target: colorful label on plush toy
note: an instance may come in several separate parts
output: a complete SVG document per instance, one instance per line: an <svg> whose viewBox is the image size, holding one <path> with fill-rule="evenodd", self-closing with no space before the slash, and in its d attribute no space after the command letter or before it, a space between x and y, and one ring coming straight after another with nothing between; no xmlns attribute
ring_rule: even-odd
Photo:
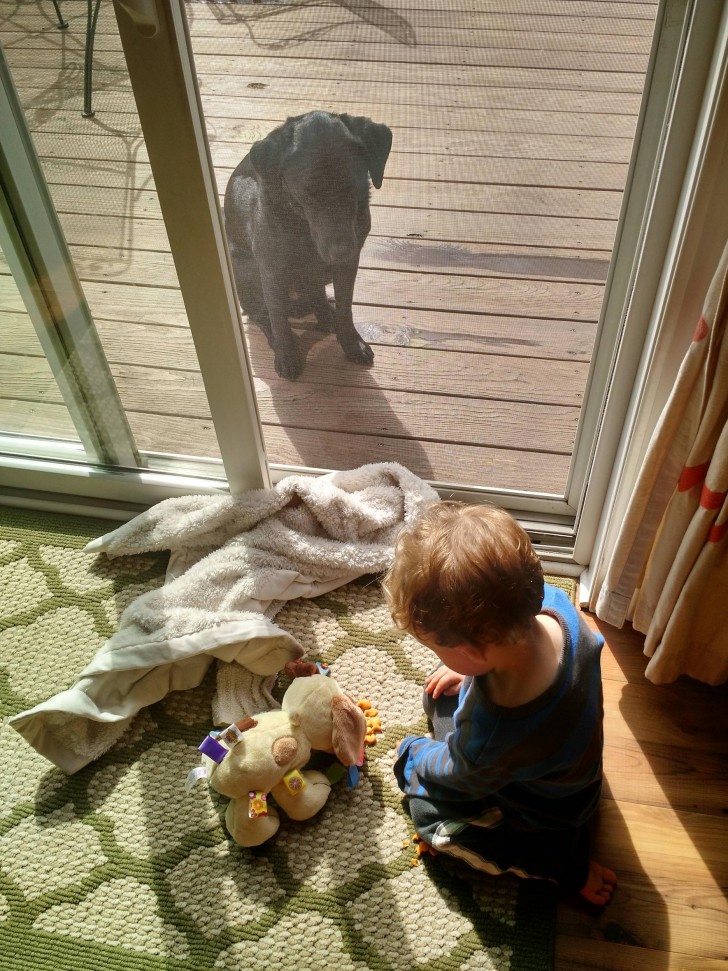
<svg viewBox="0 0 728 971"><path fill-rule="evenodd" d="M289 792L293 795L298 795L306 785L306 781L300 772L296 769L294 769L285 774L282 780Z"/></svg>
<svg viewBox="0 0 728 971"><path fill-rule="evenodd" d="M263 791L249 791L249 818L255 818L268 815L267 802L267 794Z"/></svg>
<svg viewBox="0 0 728 971"><path fill-rule="evenodd" d="M219 737L231 747L235 745L241 738L243 733L239 730L237 726L233 723L223 730L220 733Z"/></svg>

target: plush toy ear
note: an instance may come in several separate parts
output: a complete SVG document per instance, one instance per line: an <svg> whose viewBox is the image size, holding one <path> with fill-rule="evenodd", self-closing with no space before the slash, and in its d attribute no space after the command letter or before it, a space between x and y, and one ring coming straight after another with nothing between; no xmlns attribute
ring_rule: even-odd
<svg viewBox="0 0 728 971"><path fill-rule="evenodd" d="M287 663L284 668L284 672L294 678L312 676L319 673L315 663L300 660L296 660Z"/></svg>
<svg viewBox="0 0 728 971"><path fill-rule="evenodd" d="M332 698L332 744L336 757L346 766L356 765L362 753L366 731L366 719L362 711L351 699L344 695L337 695Z"/></svg>

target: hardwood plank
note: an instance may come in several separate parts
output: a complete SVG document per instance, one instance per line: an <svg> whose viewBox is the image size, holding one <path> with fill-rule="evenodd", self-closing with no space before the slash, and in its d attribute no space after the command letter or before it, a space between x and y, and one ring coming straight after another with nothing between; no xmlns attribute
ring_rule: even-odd
<svg viewBox="0 0 728 971"><path fill-rule="evenodd" d="M47 360L43 356L23 357L3 354L0 358L0 398L13 401L39 402L59 405L63 405L63 398Z"/></svg>
<svg viewBox="0 0 728 971"><path fill-rule="evenodd" d="M621 879L610 905L597 920L603 937L624 940L649 949L704 955L716 959L725 956L728 904L721 889L727 869L725 841L728 830L728 820L696 813L675 813L670 810L619 803L605 798L600 809L599 831L594 844L594 857L614 868ZM560 913L559 931L569 936L588 936L597 929L578 905L565 903Z"/></svg>
<svg viewBox="0 0 728 971"><path fill-rule="evenodd" d="M396 180L387 183L386 200L388 206L399 208L425 209L431 212L459 212L471 214L547 215L571 218L616 220L619 214L622 193L594 190L482 184L478 185L407 180ZM62 183L54 185L52 192L56 206L61 211L87 213L91 210L100 215L120 216L128 210L129 203L126 192L90 193L87 188ZM161 218L157 191L152 185L135 191L133 197L134 214L140 217ZM222 198L227 180L227 173L218 173Z"/></svg>
<svg viewBox="0 0 728 971"><path fill-rule="evenodd" d="M417 168L413 156L395 153L390 156L386 170L387 189L394 180L430 184L435 192L445 187L453 193L470 186L479 187L521 186L527 189L550 188L565 191L596 193L595 198L602 196L621 200L626 174L626 165L581 162L565 163L524 159L481 158L478 163L466 158L456 162L440 156L426 156ZM150 165L146 162L128 162L110 158L77 160L64 158L43 157L43 170L49 184L62 184L67 186L106 187L132 192L155 187ZM235 166L217 165L215 171L220 199ZM377 199L375 194L370 202L376 207ZM413 186L405 186L405 191L412 191Z"/></svg>
<svg viewBox="0 0 728 971"><path fill-rule="evenodd" d="M299 114L313 106L322 107L327 103L343 106L352 114L366 114L365 105L373 116L385 109L403 111L408 107L449 107L457 109L470 103L472 111L510 110L515 113L525 111L562 116L566 113L626 119L637 117L641 99L639 94L615 92L609 93L572 90L485 86L477 88L446 83L435 85L420 81L402 81L397 86L397 106L392 106L388 87L372 79L354 81L319 78L302 79L294 84L288 79L271 76L266 83L258 85L259 75L242 73L232 77L208 75L202 79L201 92L206 115L214 119L217 115L239 116L261 102L286 102L286 113ZM16 82L21 88L24 107L29 111L46 108L52 105L77 109L82 103L82 94L71 87L57 85L57 69L19 69L15 72ZM100 111L135 112L130 82L119 72L112 90L94 90L94 103Z"/></svg>
<svg viewBox="0 0 728 971"><path fill-rule="evenodd" d="M657 0L549 0L547 11L555 18L572 17L588 17L590 21L597 23L614 18L622 20L654 19L658 5ZM512 15L519 12L539 13L544 9L542 0L488 0L488 11L493 14ZM436 0L416 0L414 5L408 0L387 0L387 5L393 9L420 10L439 9ZM453 10L468 12L483 10L482 0L453 0ZM332 5L330 0L290 0L290 6L313 8ZM77 11L78 16L85 16L85 0L64 0L64 10ZM209 0L187 0L187 11L206 10ZM222 22L227 18L228 10L212 5L211 14ZM370 6L377 6L375 0L365 3L359 5L364 10ZM45 19L53 23L52 11Z"/></svg>
<svg viewBox="0 0 728 971"><path fill-rule="evenodd" d="M247 140L250 123L264 124L265 131L271 130L291 115L297 115L309 110L318 109L340 113L353 111L387 123L397 133L414 130L423 143L425 132L487 132L524 133L537 140L543 135L601 138L608 137L634 139L636 116L607 113L597 115L584 111L532 110L494 107L479 103L464 106L388 105L360 101L354 106L348 102L333 99L330 94L309 104L300 100L252 100L249 104L239 97L202 98L208 127L219 141ZM134 104L130 101L123 111L118 104L104 112L104 123L109 136L116 131L138 130L139 124ZM48 118L43 111L42 131L67 132L77 126L77 110L62 105ZM28 123L33 127L32 103Z"/></svg>
<svg viewBox="0 0 728 971"><path fill-rule="evenodd" d="M650 950L643 947L610 942L604 939L574 938L559 934L556 940L555 958L557 971L725 971L725 960L709 958L702 954L694 955L664 951Z"/></svg>
<svg viewBox="0 0 728 971"><path fill-rule="evenodd" d="M601 287L609 264L598 251L555 250L540 250L527 247L503 247L492 244L433 242L370 236L363 249L360 260L360 270L420 270L441 275L471 276L481 278L534 280L544 283L584 285ZM70 247L80 278L164 286L177 286L177 278L171 254L157 250L125 250L117 254L109 247L100 248L72 243ZM0 269L6 266L0 254Z"/></svg>
<svg viewBox="0 0 728 971"><path fill-rule="evenodd" d="M632 146L632 138L605 136L574 136L569 138L559 135L542 134L535 140L527 133L489 130L444 132L430 129L425 140L416 129L400 128L393 132L393 156L402 153L416 154L424 165L429 155L448 157L452 168L454 156L479 157L526 158L559 161L627 164ZM77 135L40 131L31 124L38 153L42 156L70 158L75 156L63 147L70 141L69 149L75 146L79 158L118 158L117 136L111 134ZM272 124L246 120L236 124L228 140L218 138L214 132L210 133L211 149L215 166L234 168L254 141L260 140L271 130ZM132 156L136 161L149 162L137 121L128 135L137 139ZM91 127L95 134L101 122L97 122ZM432 177L425 171L421 175L427 179ZM125 154L129 154L129 146L124 144Z"/></svg>
<svg viewBox="0 0 728 971"><path fill-rule="evenodd" d="M290 21L303 16L308 24L359 23L363 21L386 30L388 26L397 24L392 12L399 6L405 7L407 21L413 28L426 27L485 30L515 34L532 32L574 34L580 37L586 32L614 43L635 45L648 43L653 31L653 18L638 19L615 15L577 14L572 16L570 7L565 14L556 15L550 2L546 15L540 7L533 13L523 14L523 3L508 12L491 9L450 7L446 10L389 3L383 12L377 3L362 3L348 8L331 3L292 3L258 6L231 4L221 13L211 9L208 3L187 2L186 7L191 32L196 36L216 36L224 20L227 37L229 29L238 25L274 20ZM50 29L49 18L38 11L31 10L22 18L30 30ZM76 27L86 27L86 10L66 4L63 17ZM114 33L114 24L108 18L99 20L98 33Z"/></svg>
<svg viewBox="0 0 728 971"><path fill-rule="evenodd" d="M289 430L300 428L336 432L343 436L372 435L503 448L509 448L516 440L524 450L571 454L579 410L544 405L534 406L516 402L474 400L453 395L442 397L431 392L424 394L398 392L375 386L350 388L337 385L312 384L304 380L275 382L255 378L256 398L261 419L267 425L279 424Z"/></svg>
<svg viewBox="0 0 728 971"><path fill-rule="evenodd" d="M453 484L478 480L503 488L518 488L544 492L564 487L569 465L563 456L538 453L531 455L509 450L464 446L457 449L441 444L358 435L354 437L296 429L288 431L277 426L264 426L263 430L270 462L304 468L355 468L368 462L395 461L405 464L413 473L434 481ZM157 416L128 410L127 419L140 449L215 458L219 453L211 423L200 419L167 416L161 425Z"/></svg>
<svg viewBox="0 0 728 971"><path fill-rule="evenodd" d="M570 293L568 286L528 280L522 281L520 289L508 280L450 277L447 287L443 280L422 274L407 274L362 270L358 276L356 302L383 308L378 318L386 317L393 307L418 309L416 300L433 306L418 308L452 312L457 309L476 315L522 317L525 303L531 315L548 319L560 313L560 318L593 323L597 317L590 308L589 293ZM187 321L179 290L152 286L127 285L110 288L109 284L85 281L84 291L93 316L108 319L126 320L142 323L180 324ZM11 312L22 312L24 308L20 297L8 284L9 277L0 277L0 306ZM582 368L572 362L565 366L567 374L581 376ZM571 306L559 302L559 287ZM430 291L417 291L422 286L430 286ZM435 286L442 288L439 294L434 291ZM377 286L386 288L385 294Z"/></svg>
<svg viewBox="0 0 728 971"><path fill-rule="evenodd" d="M360 331L373 343L398 347L440 348L440 350L491 353L507 356L547 359L588 361L595 330L558 321L532 321L527 319L478 317L475 323L471 315L412 313L401 313L401 323L389 316L381 322L376 308L362 308L356 319ZM168 367L186 370L199 370L191 334L186 327L116 321L95 317L95 323L107 358L112 362L146 365L151 361L158 361ZM0 353L30 356L44 356L29 320L24 315L5 311L3 317L6 326L0 330Z"/></svg>
<svg viewBox="0 0 728 971"><path fill-rule="evenodd" d="M634 737L619 719L608 716L606 727L608 733L605 751L605 794L621 803L633 802L690 812L696 812L724 816L728 803L728 769L723 751L704 750L702 745L687 751L678 743L659 743Z"/></svg>
<svg viewBox="0 0 728 971"><path fill-rule="evenodd" d="M491 45L484 30L482 40L476 31L423 28L416 31L402 18L387 32L367 23L356 23L353 40L351 25L345 23L341 29L323 27L326 37L323 41L314 30L292 23L287 29L284 23L275 24L271 19L261 22L253 37L244 27L237 32L233 23L225 25L234 35L234 54L220 54L220 43L217 37L193 36L193 49L197 66L207 56L232 64L237 59L264 55L279 60L289 56L289 51L294 50L296 58L320 58L324 53L328 60L365 60L375 62L477 65L485 63L491 66L525 68L546 71L558 64L559 70L592 71L614 74L644 73L647 66L647 53L640 41L638 52L576 49L559 33L540 35L518 34L520 44L533 43L533 47L502 47L504 34L496 36ZM8 50L33 52L35 44L45 50L48 39L62 45L83 43L83 35L60 40L49 30L41 35L7 31ZM101 31L94 41L95 56L110 63L123 64L119 36ZM630 46L629 38L625 38L625 46Z"/></svg>
<svg viewBox="0 0 728 971"><path fill-rule="evenodd" d="M595 332L594 325L550 319L529 319L516 316L502 317L488 313L474 315L427 311L408 308L399 310L365 305L355 307L356 324L367 340L375 344L414 348L493 353L500 356L559 360L569 374L574 373L567 361L588 363ZM145 309L152 326L160 325L158 335L141 340L141 334L151 335L151 329L144 330L140 302L147 298L155 302L158 296L156 288L131 288L134 296L120 303L118 286L107 296L107 290L94 291L93 285L82 277L95 320L105 335L116 334L130 352L129 362L134 363L135 353L126 337L133 333L137 355L149 360L148 354L158 355L160 360L166 360L163 350L182 340L191 342L181 304L167 303L167 314L155 303ZM14 353L33 354L38 348L34 339L16 336L23 314L22 301L8 284L8 277L0 277L0 307L17 322L6 329L0 340L0 347ZM309 339L322 339L312 324L302 322L299 329L314 332ZM251 341L261 348L257 329L251 328L248 333ZM184 330L182 339L172 333L176 330Z"/></svg>
<svg viewBox="0 0 728 971"><path fill-rule="evenodd" d="M437 242L514 247L526 239L530 248L541 247L546 257L552 245L559 249L600 251L603 260L611 251L617 221L547 216L491 213L486 220L481 214L430 211L403 207L398 209L376 204L372 209L373 226L371 236L404 239L422 239L430 243ZM91 214L69 212L59 207L63 229L69 242L84 245L129 247L133 241L134 248L168 251L169 246L162 221L138 216L132 213L88 218ZM56 187L50 187L52 196L56 195Z"/></svg>
<svg viewBox="0 0 728 971"><path fill-rule="evenodd" d="M150 452L176 456L188 456L221 462L219 446L211 420L191 417L166 416L160 420L159 416L145 412L136 412L129 409L126 413L128 422L138 448L143 452ZM218 474L224 479L224 473L221 467Z"/></svg>
<svg viewBox="0 0 728 971"><path fill-rule="evenodd" d="M365 463L389 461L400 462L418 476L447 486L477 481L493 488L522 489L556 495L565 487L569 463L565 456L469 446L455 448L451 445L371 436L343 436L320 431L312 432L305 429L284 429L279 426L263 426L268 460L275 464L326 470L355 468Z"/></svg>
<svg viewBox="0 0 728 971"><path fill-rule="evenodd" d="M0 430L8 434L55 439L66 442L78 442L78 436L69 414L64 405L45 402L32 402L21 399L17 400L0 395Z"/></svg>
<svg viewBox="0 0 728 971"><path fill-rule="evenodd" d="M366 115L385 122L394 129L416 129L425 132L436 129L445 131L478 130L528 133L533 136L544 134L602 137L607 133L613 137L634 138L636 115L604 111L598 114L586 111L584 105L573 111L560 108L553 97L549 100L547 111L540 107L530 109L527 105L499 107L490 103L490 97L463 100L457 105L383 104L377 101L365 101L360 95L354 104L334 97L331 92L320 95L310 103L303 102L300 97L277 100L259 99L248 102L238 97L202 97L206 117L221 140L239 137L235 126L238 119L270 122L270 128L283 122L286 117L316 108L337 113L346 112Z"/></svg>
<svg viewBox="0 0 728 971"><path fill-rule="evenodd" d="M305 382L329 388L336 386L418 391L465 396L472 395L475 386L479 400L515 401L576 407L580 405L586 368L577 362L550 362L546 365L537 359L515 358L482 354L463 354L384 346L375 347L375 363L371 370L347 361L332 335L306 332L299 339L306 356L304 376ZM256 377L272 385L297 386L278 378L273 368L273 356L265 338L250 326L246 334Z"/></svg>
<svg viewBox="0 0 728 971"><path fill-rule="evenodd" d="M129 320L143 323L186 324L186 315L180 291L170 289L136 286L112 286L102 283L86 282L83 289L93 317L105 317L122 321ZM0 308L16 313L23 311L22 301L17 293L7 292L7 277L0 277Z"/></svg>
<svg viewBox="0 0 728 971"><path fill-rule="evenodd" d="M584 70L566 69L563 64L558 67L465 63L454 53L453 64L427 61L427 77L431 84L446 83L454 84L461 83L471 86L522 87L529 89L558 89L641 94L644 83L644 71L620 72L593 70L590 58ZM373 75L369 60L359 58L339 60L328 57L281 57L257 56L254 51L244 55L200 54L195 57L196 72L204 90L204 76L210 75L225 79L252 72L258 80L269 77L286 78L290 80L317 78L343 79L353 81L369 81ZM83 48L78 43L63 50L26 50L9 48L6 52L11 69L56 70L60 78L71 78L81 85L81 78L73 76L73 66L83 64ZM101 87L127 75L122 52L105 52L94 57L94 87ZM390 60L380 71L386 70L387 82L392 85L413 81L414 62Z"/></svg>
<svg viewBox="0 0 728 971"><path fill-rule="evenodd" d="M540 185L570 188L590 187L623 190L627 163L550 159L531 160L490 154L467 156L440 154L400 153L395 147L387 163L385 186L393 179L423 179L433 181L509 184ZM91 133L46 136L42 131L34 131L34 144L45 165L54 160L63 165L73 159L77 167L76 175L93 186L102 173L118 165L120 155L128 164L145 166L139 171L151 175L145 147L140 138L133 140L131 149L124 138L118 141L110 136L94 134L101 123L92 121ZM252 142L238 144L218 143L214 147L213 160L216 169L231 172L248 151ZM376 192L371 201L377 206Z"/></svg>
<svg viewBox="0 0 728 971"><path fill-rule="evenodd" d="M345 437L352 434L375 435L508 448L515 440L527 450L567 454L571 451L579 409L540 404L537 410L523 402L497 400L495 389L489 401L460 397L450 391L443 399L433 386L426 393L397 391L373 383L367 388L364 376L347 388L340 386L353 366L342 360L341 367L328 365L326 372L336 372L337 383L289 382L256 377L255 386L259 409L266 423L336 432ZM194 371L111 362L110 367L126 410L209 419L209 408L200 375ZM5 398L61 404L62 398L46 360L38 357L16 358L6 355L0 356L0 394ZM436 384L441 386L445 376L438 374ZM399 365L406 374L406 362Z"/></svg>
<svg viewBox="0 0 728 971"><path fill-rule="evenodd" d="M413 28L426 27L484 30L514 34L534 32L573 34L591 33L614 43L648 43L654 29L651 19L628 19L617 15L597 17L594 13L570 15L571 8L559 17L553 12L554 3L534 8L534 13L523 13L524 4L520 3L507 12L471 5L465 9L456 4L445 9L388 2L383 12L375 2L342 7L335 4L306 3L277 4L274 9L262 10L238 5L225 11L226 28L236 24L248 24L252 21L283 18L290 19L303 13L308 23L337 23L347 19L354 23L364 20L387 31L392 13L398 7L406 10L406 20ZM220 25L220 14L205 3L187 3L187 10L192 33L196 36L214 36Z"/></svg>
<svg viewBox="0 0 728 971"><path fill-rule="evenodd" d="M405 198L412 196L411 204L416 205L420 198L415 188L420 184L433 195L437 194L438 208L457 209L465 198L476 198L479 193L502 192L506 187L512 196L516 186L526 192L526 198L533 199L538 203L545 199L560 199L572 214L617 217L623 188L617 179L612 179L613 167L608 167L608 189L600 189L591 184L602 180L603 167L592 163L578 163L567 168L571 174L561 181L575 184L555 185L560 176L555 163L545 166L534 161L527 165L514 160L512 166L503 159L483 159L477 180L462 180L459 167L454 167L450 179L416 179L408 175L392 175L389 166L386 171L387 189L397 180L392 189ZM49 185L62 185L69 189L82 187L88 199L93 188L107 188L132 197L146 190L154 190L154 180L150 164L137 162L131 167L125 162L106 160L97 164L80 164L71 159L44 158L43 173ZM232 167L218 166L215 171L219 196L222 202ZM601 202L602 211L595 213L591 206L585 207L582 201ZM377 207L377 196L369 201ZM524 206L514 199L519 211ZM448 200L447 205L442 206L442 197ZM394 163L396 170L399 164L395 158ZM596 255L587 253L586 259Z"/></svg>
<svg viewBox="0 0 728 971"><path fill-rule="evenodd" d="M620 882L611 905L599 913L565 897L559 907L556 959L557 971L677 968L710 969L728 953L726 901L721 889L728 868L726 802L728 794L727 762L724 743L726 722L726 687L715 689L686 678L669 687L650 684L644 677L643 637L628 626L619 631L585 613L588 625L606 635L602 666L610 677L605 677L605 770L608 792L618 799L604 798L598 820L594 857L617 868Z"/></svg>
<svg viewBox="0 0 728 971"><path fill-rule="evenodd" d="M372 5L369 9L373 15L359 16L356 10L342 6L318 7L287 5L238 5L233 14L225 22L225 43L244 49L252 42L258 48L272 52L305 49L312 42L326 49L342 43L366 46L405 45L433 50L444 47L469 52L474 48L488 58L494 52L519 52L525 56L535 51L557 51L568 55L588 53L595 55L597 69L613 70L611 55L619 54L634 71L635 58L644 58L650 47L650 33L615 35L608 31L553 31L544 17L539 24L535 19L530 29L501 28L471 15L451 16L448 12L422 17L410 12L404 17L391 10L377 13ZM204 54L219 49L220 23L214 19L193 19L193 50ZM53 27L47 25L42 32L6 30L6 42L9 47L33 49ZM101 53L122 50L118 32L103 26L95 34L94 51ZM84 18L73 21L74 28L85 26Z"/></svg>

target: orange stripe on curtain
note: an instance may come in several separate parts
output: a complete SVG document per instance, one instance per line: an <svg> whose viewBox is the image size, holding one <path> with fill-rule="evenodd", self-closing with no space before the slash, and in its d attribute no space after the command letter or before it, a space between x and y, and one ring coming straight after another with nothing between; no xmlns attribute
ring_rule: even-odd
<svg viewBox="0 0 728 971"><path fill-rule="evenodd" d="M727 494L725 491L721 492L714 492L705 485L701 491L700 504L701 507L708 510L715 510L721 508L725 500Z"/></svg>
<svg viewBox="0 0 728 971"><path fill-rule="evenodd" d="M725 523L713 525L708 536L708 541L712 543L717 543L724 539L728 530L728 521L724 522Z"/></svg>
<svg viewBox="0 0 728 971"><path fill-rule="evenodd" d="M709 329L704 317L705 316L701 316L693 336L692 341L697 342L703 339L707 336Z"/></svg>
<svg viewBox="0 0 728 971"><path fill-rule="evenodd" d="M710 465L710 461L697 466L684 467L678 481L678 491L683 492L688 491L704 481Z"/></svg>

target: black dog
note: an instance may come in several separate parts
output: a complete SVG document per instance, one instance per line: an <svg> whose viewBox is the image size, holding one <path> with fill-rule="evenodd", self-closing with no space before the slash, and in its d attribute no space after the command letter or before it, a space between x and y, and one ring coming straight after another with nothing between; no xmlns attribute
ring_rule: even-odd
<svg viewBox="0 0 728 971"><path fill-rule="evenodd" d="M355 330L352 318L352 299L360 252L371 227L369 204L369 174L376 189L380 187L393 136L389 128L365 118L315 111L289 119L253 146L231 176L226 189L224 204L225 225L238 295L243 310L264 331L275 354L275 369L281 377L296 378L303 368L302 356L288 319L314 313L320 325L335 332L347 358L366 365L373 363L373 351ZM324 286L334 282L335 312L328 303Z"/></svg>

